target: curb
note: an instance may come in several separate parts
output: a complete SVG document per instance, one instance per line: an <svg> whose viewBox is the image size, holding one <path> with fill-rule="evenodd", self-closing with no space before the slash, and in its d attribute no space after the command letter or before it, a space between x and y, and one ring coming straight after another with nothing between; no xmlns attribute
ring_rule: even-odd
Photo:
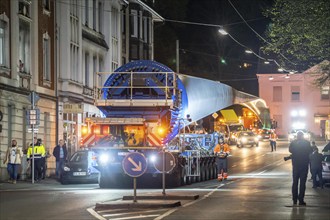
<svg viewBox="0 0 330 220"><path fill-rule="evenodd" d="M105 203L96 203L95 208L96 211L112 209L140 209L159 208L171 208L181 206L181 202L179 201L169 202L159 201L159 202L154 200L153 203L149 202L145 202L141 201L135 202L129 201L129 202L120 200L122 201L117 201Z"/></svg>
<svg viewBox="0 0 330 220"><path fill-rule="evenodd" d="M141 196L136 196L136 199L139 200L197 200L199 197L199 195L188 195L190 196L182 195L169 195L165 194L167 195L159 195ZM122 200L132 200L135 198L132 196L123 196Z"/></svg>

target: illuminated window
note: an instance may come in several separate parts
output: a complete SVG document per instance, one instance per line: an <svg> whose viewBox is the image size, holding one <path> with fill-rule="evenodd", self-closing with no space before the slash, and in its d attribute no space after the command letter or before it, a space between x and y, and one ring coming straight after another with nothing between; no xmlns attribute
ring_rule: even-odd
<svg viewBox="0 0 330 220"><path fill-rule="evenodd" d="M330 98L330 86L323 86L321 89L321 100L329 100Z"/></svg>

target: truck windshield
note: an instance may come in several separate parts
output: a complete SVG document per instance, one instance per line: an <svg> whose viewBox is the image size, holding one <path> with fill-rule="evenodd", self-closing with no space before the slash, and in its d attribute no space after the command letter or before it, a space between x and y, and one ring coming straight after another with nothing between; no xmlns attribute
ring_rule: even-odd
<svg viewBox="0 0 330 220"><path fill-rule="evenodd" d="M230 125L229 127L231 131L243 131L244 129L243 125Z"/></svg>

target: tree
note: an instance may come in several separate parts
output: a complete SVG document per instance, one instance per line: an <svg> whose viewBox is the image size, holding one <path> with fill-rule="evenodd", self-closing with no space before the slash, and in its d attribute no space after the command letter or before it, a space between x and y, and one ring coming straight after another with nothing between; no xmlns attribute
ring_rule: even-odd
<svg viewBox="0 0 330 220"><path fill-rule="evenodd" d="M330 5L328 0L275 0L273 6L265 10L264 14L272 20L266 33L267 39L269 43L266 43L262 49L267 54L273 53L277 56L281 66L285 67L285 69L290 69L300 71L304 71L321 62L330 58ZM316 82L321 87L329 82L330 79L329 62L326 63L322 68L325 74L321 74L323 78L316 78Z"/></svg>

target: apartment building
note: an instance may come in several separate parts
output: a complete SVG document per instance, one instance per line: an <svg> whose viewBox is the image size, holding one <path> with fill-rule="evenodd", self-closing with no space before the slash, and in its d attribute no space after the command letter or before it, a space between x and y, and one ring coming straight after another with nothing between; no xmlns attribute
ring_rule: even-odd
<svg viewBox="0 0 330 220"><path fill-rule="evenodd" d="M70 155L80 147L81 133L81 129L84 125L85 117L96 116L101 116L99 111L94 105L94 90L96 84L102 85L109 75L103 74L100 78L95 72L113 72L121 65L133 60L146 59L153 59L153 22L163 21L163 18L141 1L137 0L71 0L69 1L57 1L56 6L57 56L58 92L58 125L59 137L66 140Z"/></svg>
<svg viewBox="0 0 330 220"><path fill-rule="evenodd" d="M0 3L0 111L2 112L3 118L0 123L2 128L0 134L0 152L1 180L6 174L6 168L3 164L5 153L12 139L16 139L19 145L26 148L32 140L32 134L26 118L26 111L32 107L31 102L28 98L32 91L36 92L40 98L37 103L36 107L40 110L40 123L37 127L37 136L42 139L48 151L55 144L56 134L56 86L55 63L55 32L54 28L55 20L55 0L2 0Z"/></svg>
<svg viewBox="0 0 330 220"><path fill-rule="evenodd" d="M274 73L270 74L257 74L259 85L259 96L266 101L270 110L271 117L277 122L277 134L287 136L290 130L296 128L304 128L312 132L317 137L324 137L325 120L330 117L330 85L326 84L321 88L316 87L313 83L314 79L312 72L314 72L319 68L319 64L301 73L291 74Z"/></svg>

